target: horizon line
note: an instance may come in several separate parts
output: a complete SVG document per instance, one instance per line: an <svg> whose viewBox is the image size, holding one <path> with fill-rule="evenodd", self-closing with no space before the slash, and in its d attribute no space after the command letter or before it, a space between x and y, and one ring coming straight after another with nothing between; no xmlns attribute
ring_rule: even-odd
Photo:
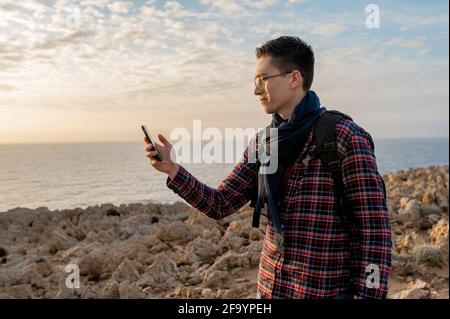
<svg viewBox="0 0 450 319"><path fill-rule="evenodd" d="M132 143L130 142L136 143L141 141L139 140L96 140L94 141L62 141L54 142L48 141L50 142L14 142L8 143L0 142L0 146L9 145L25 145L48 144L88 144L111 143ZM409 139L449 139L449 136L426 136L404 137L377 137L371 136L375 140L386 140ZM219 139L219 141L228 141L225 139ZM212 141L210 140L201 140L204 141ZM191 141L199 141L194 139Z"/></svg>

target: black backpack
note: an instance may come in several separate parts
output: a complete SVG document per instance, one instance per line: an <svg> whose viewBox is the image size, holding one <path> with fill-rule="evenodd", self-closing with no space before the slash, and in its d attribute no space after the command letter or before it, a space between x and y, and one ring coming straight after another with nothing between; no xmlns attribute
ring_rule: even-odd
<svg viewBox="0 0 450 319"><path fill-rule="evenodd" d="M343 119L353 120L350 116L335 110L331 110L323 112L313 125L312 129L313 133L313 139L310 144L316 145L315 150L306 157L303 162L306 166L310 160L320 158L322 164L330 170L334 183L333 182L338 199L337 204L338 205L337 210L342 221L344 217L350 218L346 215L345 198L343 188L341 165L341 157L339 153L336 138L336 126L339 121ZM382 182L384 197L386 201L386 190L385 183L382 177L380 176ZM253 207L256 201L254 195L250 206ZM255 191L255 187L253 192L257 191L257 186ZM258 163L258 170L260 163Z"/></svg>
<svg viewBox="0 0 450 319"><path fill-rule="evenodd" d="M323 112L313 126L313 139L312 143L316 145L316 149L311 153L311 159L316 158L320 158L323 165L329 168L332 175L336 192L338 199L338 212L341 218L345 216L346 212L345 205L345 197L343 189L342 173L341 168L341 157L338 151L338 148L336 140L336 126L339 121L343 119L348 119L352 121L351 117L338 111L332 110ZM385 183L382 177L379 176L382 182L384 199L386 200L387 196Z"/></svg>

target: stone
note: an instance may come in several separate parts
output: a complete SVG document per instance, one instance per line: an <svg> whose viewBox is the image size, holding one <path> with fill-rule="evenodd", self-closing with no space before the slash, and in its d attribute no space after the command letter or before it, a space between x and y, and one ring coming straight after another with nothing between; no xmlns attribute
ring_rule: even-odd
<svg viewBox="0 0 450 319"><path fill-rule="evenodd" d="M218 244L221 239L221 232L218 227L214 227L211 229L204 229L202 233L202 237L207 240L211 241L213 243Z"/></svg>
<svg viewBox="0 0 450 319"><path fill-rule="evenodd" d="M113 280L110 280L105 286L103 290L103 298L108 299L119 299L120 297L119 287L119 283Z"/></svg>
<svg viewBox="0 0 450 319"><path fill-rule="evenodd" d="M207 262L212 260L219 252L219 248L215 245L209 241L202 238L197 238L189 243L186 248L181 255L180 260L183 263L192 264L198 262Z"/></svg>
<svg viewBox="0 0 450 319"><path fill-rule="evenodd" d="M235 268L249 268L251 264L251 259L249 258L249 254L247 253L238 254L233 252L229 252L220 257L216 261L211 267L212 269L219 270L223 270L227 271L232 269Z"/></svg>
<svg viewBox="0 0 450 319"><path fill-rule="evenodd" d="M108 279L120 264L124 258L124 254L117 250L112 250L107 247L97 248L90 252L86 255L82 257L80 261L77 262L80 268L80 274L83 275L88 276L88 280L94 281L98 281L104 279Z"/></svg>
<svg viewBox="0 0 450 319"><path fill-rule="evenodd" d="M30 285L23 284L19 285L12 286L8 289L8 293L7 295L15 299L33 299L34 297L33 291Z"/></svg>
<svg viewBox="0 0 450 319"><path fill-rule="evenodd" d="M201 296L202 299L214 299L214 297L215 297L213 292L212 289L208 288L204 288L206 289L202 289Z"/></svg>
<svg viewBox="0 0 450 319"><path fill-rule="evenodd" d="M254 228L251 231L250 229L249 238L249 239L253 241L257 241L262 239L264 238L264 234L258 229Z"/></svg>
<svg viewBox="0 0 450 319"><path fill-rule="evenodd" d="M171 241L186 242L194 239L194 235L191 229L184 222L176 221L175 222L161 226L156 236L162 241Z"/></svg>
<svg viewBox="0 0 450 319"><path fill-rule="evenodd" d="M61 280L59 287L60 288L56 296L54 297L57 299L79 299L84 295L86 294L87 288L87 287L81 284L80 283L80 288L70 288L66 286L65 280Z"/></svg>
<svg viewBox="0 0 450 319"><path fill-rule="evenodd" d="M119 283L120 283L126 280L131 281L136 281L139 277L139 273L133 264L128 258L124 258L120 265L117 268L113 273L111 277L115 281Z"/></svg>
<svg viewBox="0 0 450 319"><path fill-rule="evenodd" d="M406 220L410 221L414 223L420 221L420 207L417 201L415 200L410 200L407 204L404 209L399 211L400 216L402 221Z"/></svg>
<svg viewBox="0 0 450 319"><path fill-rule="evenodd" d="M9 298L86 298L251 298L255 296L257 276L267 218L262 217L260 229L250 227L253 209L248 206L218 222L199 211L182 203L175 205L137 203L117 206L110 204L55 211L44 208L36 209L17 209L0 214L0 254L6 255L0 258L0 297ZM392 230L393 249L391 277L404 290L400 297L430 298L448 298L448 166L423 169L415 169L384 175L387 183L389 213ZM81 275L81 288L73 290L60 287L67 275L63 268L70 263L79 264ZM415 285L414 278L429 281L428 286Z"/></svg>
<svg viewBox="0 0 450 319"><path fill-rule="evenodd" d="M436 215L440 216L442 213L442 209L435 205L436 204L429 205L425 204L427 205L422 205L419 209L419 210L421 217L425 217L431 215Z"/></svg>
<svg viewBox="0 0 450 319"><path fill-rule="evenodd" d="M449 233L449 225L448 220L442 219L441 219L434 225L432 230L431 231L429 236L433 244L437 246L441 246L446 243L444 242L447 241L448 243Z"/></svg>
<svg viewBox="0 0 450 319"><path fill-rule="evenodd" d="M432 245L420 245L413 248L411 253L414 259L419 263L424 263L430 266L438 267L441 266L442 262L441 256L441 252L439 248Z"/></svg>
<svg viewBox="0 0 450 319"><path fill-rule="evenodd" d="M58 251L65 250L76 245L76 240L68 236L64 233L63 232L58 230L54 230L53 232L49 234L45 234L45 232L41 237L40 242L45 242L49 247L49 253L53 255L57 253Z"/></svg>
<svg viewBox="0 0 450 319"><path fill-rule="evenodd" d="M228 288L232 285L232 281L230 276L227 271L214 270L210 270L205 273L203 281L203 285L206 287L223 288Z"/></svg>
<svg viewBox="0 0 450 319"><path fill-rule="evenodd" d="M131 237L135 234L135 229L133 227L129 226L124 226L120 231L120 238L121 240L125 240Z"/></svg>
<svg viewBox="0 0 450 319"><path fill-rule="evenodd" d="M34 269L36 272L44 278L48 277L56 271L51 263L44 260L45 261L40 262L35 264Z"/></svg>
<svg viewBox="0 0 450 319"><path fill-rule="evenodd" d="M172 289L177 286L177 267L175 263L172 259L167 256L162 256L159 258L155 258L155 262L146 269L145 272L141 278L137 283L138 286L142 288L150 288L146 293L150 292L155 293Z"/></svg>
<svg viewBox="0 0 450 319"><path fill-rule="evenodd" d="M429 285L425 282L419 279L407 289L400 292L391 297L393 298L391 299L430 299L431 295L431 293Z"/></svg>
<svg viewBox="0 0 450 319"><path fill-rule="evenodd" d="M37 256L33 258L34 262L36 263L40 263L45 262L45 261L44 257L40 256Z"/></svg>
<svg viewBox="0 0 450 319"><path fill-rule="evenodd" d="M146 296L145 295L137 285L136 283L128 281L123 281L119 286L119 290L120 298L123 299L142 299Z"/></svg>
<svg viewBox="0 0 450 319"><path fill-rule="evenodd" d="M119 217L121 216L120 212L119 212L115 209L112 208L110 209L106 212L106 216L111 217Z"/></svg>

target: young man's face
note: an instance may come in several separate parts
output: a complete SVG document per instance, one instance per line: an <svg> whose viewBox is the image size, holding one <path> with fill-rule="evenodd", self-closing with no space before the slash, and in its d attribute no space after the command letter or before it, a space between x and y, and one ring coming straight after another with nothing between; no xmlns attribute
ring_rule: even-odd
<svg viewBox="0 0 450 319"><path fill-rule="evenodd" d="M291 87L291 81L292 75L290 73L285 75L279 76L264 80L261 87L255 87L254 94L259 97L263 110L268 114L279 113L282 108L292 100L294 92ZM264 78L265 77L275 75L282 73L279 69L271 64L271 56L264 56L258 59L256 67L255 78L260 77Z"/></svg>

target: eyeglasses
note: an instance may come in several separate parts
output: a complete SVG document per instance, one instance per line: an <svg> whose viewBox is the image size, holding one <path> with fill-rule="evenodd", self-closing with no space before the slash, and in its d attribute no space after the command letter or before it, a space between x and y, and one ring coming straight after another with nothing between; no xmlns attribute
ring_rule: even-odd
<svg viewBox="0 0 450 319"><path fill-rule="evenodd" d="M295 70L292 70L284 73L270 76L262 77L256 77L254 80L255 88L261 89L263 87L266 80L272 78L285 75L293 72Z"/></svg>

